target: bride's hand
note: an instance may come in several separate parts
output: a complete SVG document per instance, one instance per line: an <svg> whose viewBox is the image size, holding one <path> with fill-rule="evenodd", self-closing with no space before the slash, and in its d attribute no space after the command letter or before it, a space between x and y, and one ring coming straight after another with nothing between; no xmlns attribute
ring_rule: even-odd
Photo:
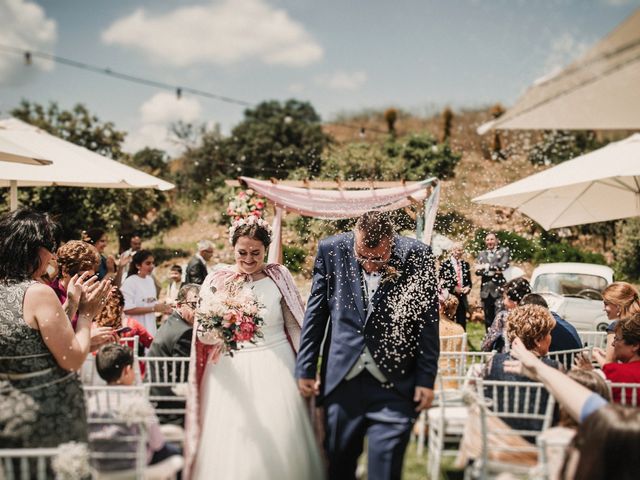
<svg viewBox="0 0 640 480"><path fill-rule="evenodd" d="M298 386L300 393L303 397L308 398L312 396L317 396L319 393L320 380L308 379L300 378L302 379L298 379Z"/></svg>

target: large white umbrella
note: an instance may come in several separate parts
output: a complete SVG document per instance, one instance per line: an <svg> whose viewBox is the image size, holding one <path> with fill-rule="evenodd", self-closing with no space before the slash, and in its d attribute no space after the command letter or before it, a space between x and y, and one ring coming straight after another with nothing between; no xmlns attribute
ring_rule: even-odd
<svg viewBox="0 0 640 480"><path fill-rule="evenodd" d="M38 128L14 118L0 120L0 142L6 142L32 153L38 157L52 162L43 166L12 164L0 162L0 187L11 187L11 209L17 208L17 187L50 186L63 186L109 188L153 188L167 191L175 186L170 183L50 134Z"/></svg>
<svg viewBox="0 0 640 480"><path fill-rule="evenodd" d="M640 216L640 134L635 134L624 140L612 143L604 147L525 178L473 199L477 203L503 206L517 209L539 223L543 228L547 229Z"/></svg>
<svg viewBox="0 0 640 480"><path fill-rule="evenodd" d="M632 15L578 59L558 73L536 81L506 113L496 120L483 125L477 130L480 135L491 129L603 130L640 130L640 9L637 9Z"/></svg>
<svg viewBox="0 0 640 480"><path fill-rule="evenodd" d="M39 158L37 154L31 152L26 149L19 146L10 141L0 138L0 161L33 165L44 165L51 164L52 162L43 158Z"/></svg>

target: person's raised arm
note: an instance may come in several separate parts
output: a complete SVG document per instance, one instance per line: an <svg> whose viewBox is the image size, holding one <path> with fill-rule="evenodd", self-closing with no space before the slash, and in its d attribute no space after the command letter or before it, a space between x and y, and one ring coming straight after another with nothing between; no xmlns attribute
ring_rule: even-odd
<svg viewBox="0 0 640 480"><path fill-rule="evenodd" d="M325 260L321 247L319 247L313 270L313 281L302 328L300 345L296 365L296 375L301 394L307 397L318 393L318 387L315 383L318 359L329 315L327 274Z"/></svg>
<svg viewBox="0 0 640 480"><path fill-rule="evenodd" d="M519 361L505 361L505 371L526 376L535 381L542 382L557 401L561 404L574 420L580 421L582 412L590 397L594 395L591 391L566 375L559 370L544 363L531 352L527 350L520 339L516 338L512 343L510 354Z"/></svg>

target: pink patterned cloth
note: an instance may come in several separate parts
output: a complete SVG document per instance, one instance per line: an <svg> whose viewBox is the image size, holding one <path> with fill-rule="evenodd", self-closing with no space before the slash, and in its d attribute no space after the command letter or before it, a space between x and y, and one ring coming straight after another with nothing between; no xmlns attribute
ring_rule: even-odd
<svg viewBox="0 0 640 480"><path fill-rule="evenodd" d="M202 379L207 365L210 361L216 361L220 353L219 349L211 345L204 344L198 340L197 335L198 324L196 319L194 326L190 359L188 399L186 407L185 430L185 446L184 450L185 460L184 478L189 480L195 459L201 430L200 392ZM295 354L298 349L304 313L304 307L301 296L289 271L284 266L277 264L267 264L264 268L264 273L271 278L281 292L283 299L283 312L285 331ZM201 298L212 292L211 287L222 288L226 282L232 281L245 275L228 268L213 272L207 276L201 288L200 294Z"/></svg>
<svg viewBox="0 0 640 480"><path fill-rule="evenodd" d="M427 197L427 187L436 179L430 179L398 187L379 189L355 190L334 190L312 189L286 186L248 177L241 177L248 187L270 200L278 207L303 215L326 219L342 219L358 217L370 210L391 211L411 205L414 200L421 201Z"/></svg>

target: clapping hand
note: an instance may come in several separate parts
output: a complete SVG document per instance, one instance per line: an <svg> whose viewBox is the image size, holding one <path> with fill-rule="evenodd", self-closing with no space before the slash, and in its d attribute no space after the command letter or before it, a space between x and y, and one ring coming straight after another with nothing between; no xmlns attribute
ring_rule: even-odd
<svg viewBox="0 0 640 480"><path fill-rule="evenodd" d="M71 278L67 287L67 297L69 302L77 307L80 301L82 294L84 288L95 283L97 280L96 276L87 271L86 271L81 274L82 275L76 274Z"/></svg>
<svg viewBox="0 0 640 480"><path fill-rule="evenodd" d="M105 302L111 287L111 280L105 280L101 282L97 281L97 277L93 277L84 284L78 310L80 314L92 318L99 312Z"/></svg>
<svg viewBox="0 0 640 480"><path fill-rule="evenodd" d="M90 347L91 351L94 351L104 344L116 342L120 339L116 332L112 327L91 327Z"/></svg>
<svg viewBox="0 0 640 480"><path fill-rule="evenodd" d="M593 365L591 359L587 357L584 352L577 354L574 358L573 364L575 368L583 370L593 370Z"/></svg>

